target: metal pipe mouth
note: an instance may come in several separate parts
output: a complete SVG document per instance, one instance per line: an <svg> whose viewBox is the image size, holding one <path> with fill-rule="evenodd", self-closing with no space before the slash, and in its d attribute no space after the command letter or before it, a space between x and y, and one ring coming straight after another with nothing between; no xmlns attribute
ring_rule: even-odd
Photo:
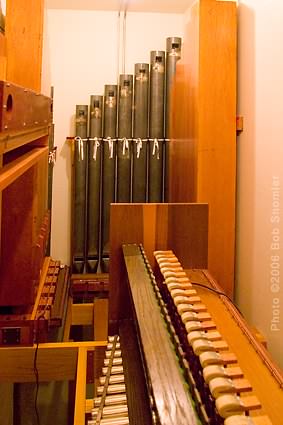
<svg viewBox="0 0 283 425"><path fill-rule="evenodd" d="M182 51L181 50L182 40L180 37L168 37L166 40L166 52L169 53L173 51L178 52Z"/></svg>
<svg viewBox="0 0 283 425"><path fill-rule="evenodd" d="M150 60L151 64L160 63L164 63L165 59L165 51L159 51L155 50L157 51L151 51L150 54Z"/></svg>

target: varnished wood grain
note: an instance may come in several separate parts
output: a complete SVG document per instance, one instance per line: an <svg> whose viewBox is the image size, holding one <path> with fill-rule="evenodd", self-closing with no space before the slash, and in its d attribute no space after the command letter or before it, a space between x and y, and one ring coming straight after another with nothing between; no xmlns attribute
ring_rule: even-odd
<svg viewBox="0 0 283 425"><path fill-rule="evenodd" d="M230 351L234 353L237 357L239 365L243 372L245 377L250 383L253 389L253 393L258 397L262 405L262 411L259 413L268 415L273 425L281 425L283 412L283 390L279 385L277 381L266 366L254 347L247 338L225 305L222 298L208 290L196 287L198 294L210 313L216 325L224 340L228 343ZM211 286L212 278L207 272L186 270L191 280Z"/></svg>
<svg viewBox="0 0 283 425"><path fill-rule="evenodd" d="M175 355L172 344L161 317L159 308L151 285L150 280L138 247L129 246L125 245L123 249L131 293L135 308L139 332L147 367L147 369L161 425L169 425L176 424L180 425L197 424L196 414L193 409L192 404Z"/></svg>
<svg viewBox="0 0 283 425"><path fill-rule="evenodd" d="M49 381L74 380L76 375L78 349L83 348L92 351L102 347L106 347L107 341L93 342L73 342L57 343L39 344L37 362L37 366L39 373L39 378L40 382ZM0 382L35 382L34 367L33 363L36 346L28 347L1 348L0 353Z"/></svg>
<svg viewBox="0 0 283 425"><path fill-rule="evenodd" d="M43 157L47 157L48 151L48 147L41 148L36 148L32 151L22 156L11 163L3 167L0 172L0 190L4 189L11 184L30 168L34 165Z"/></svg>
<svg viewBox="0 0 283 425"><path fill-rule="evenodd" d="M6 41L7 66L6 77L7 80L25 87L32 89L36 91L40 91L41 85L42 51L43 27L44 0L8 0L6 10L6 27L5 31Z"/></svg>
<svg viewBox="0 0 283 425"><path fill-rule="evenodd" d="M110 302L109 309L110 329L114 331L111 327L111 323L121 319L130 317L129 300L125 277L126 276L122 253L122 244L129 243L143 244L146 253L152 266L154 266L153 251L159 249L175 249L185 267L207 267L207 236L208 208L206 204L111 204L110 231L110 274L109 279L110 291L109 296Z"/></svg>
<svg viewBox="0 0 283 425"><path fill-rule="evenodd" d="M209 228L208 259L209 269L229 294L233 295L234 279L235 212L236 150L236 8L236 1L198 0L191 7L186 22L182 62L177 64L177 74L173 97L172 124L170 134L172 140L170 154L170 202L205 202L209 204Z"/></svg>

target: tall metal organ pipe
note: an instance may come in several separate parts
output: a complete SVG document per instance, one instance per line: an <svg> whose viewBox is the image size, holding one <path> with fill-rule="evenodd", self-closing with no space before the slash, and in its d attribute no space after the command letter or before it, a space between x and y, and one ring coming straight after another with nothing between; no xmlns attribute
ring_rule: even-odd
<svg viewBox="0 0 283 425"><path fill-rule="evenodd" d="M73 238L72 242L73 248L73 273L82 273L85 271L86 261L86 244L87 242L85 237L86 233L87 213L87 143L85 139L87 138L88 121L88 105L76 105L76 115L75 124L76 136L74 144L74 178L73 187L74 195L73 218Z"/></svg>
<svg viewBox="0 0 283 425"><path fill-rule="evenodd" d="M161 202L163 197L163 143L159 139L164 139L164 97L165 75L165 51L151 51L150 58L150 103L149 126L149 138L153 139L149 144L149 155L148 202Z"/></svg>
<svg viewBox="0 0 283 425"><path fill-rule="evenodd" d="M176 66L177 62L181 57L181 45L182 39L179 37L168 37L166 40L166 89L165 116L165 138L169 140L170 134L170 114L172 98L172 85L176 72ZM164 145L165 150L164 157L164 199L167 203L168 199L169 171L169 156L170 142L165 142Z"/></svg>
<svg viewBox="0 0 283 425"><path fill-rule="evenodd" d="M145 63L137 63L135 66L134 95L134 103L133 134L133 138L137 140L133 144L133 180L132 184L133 188L133 193L132 198L133 202L146 202L147 196L147 142L143 140L148 138L148 105L149 83L149 64Z"/></svg>
<svg viewBox="0 0 283 425"><path fill-rule="evenodd" d="M102 136L103 122L103 96L95 95L90 96L90 116L89 135L88 170L88 212L87 235L87 271L94 274L97 270L99 262L100 248L100 230L101 205L100 201L101 189L100 187L101 183Z"/></svg>
<svg viewBox="0 0 283 425"><path fill-rule="evenodd" d="M115 201L115 185L116 141L112 139L116 139L117 117L117 85L105 85L104 102L104 133L103 152L102 187L103 189L102 202L102 272L109 272L109 233L110 211L110 203Z"/></svg>
<svg viewBox="0 0 283 425"><path fill-rule="evenodd" d="M132 128L132 113L133 91L133 76L124 74L120 75L119 92L118 122L118 132L117 165L117 202L129 203L131 199L131 148Z"/></svg>

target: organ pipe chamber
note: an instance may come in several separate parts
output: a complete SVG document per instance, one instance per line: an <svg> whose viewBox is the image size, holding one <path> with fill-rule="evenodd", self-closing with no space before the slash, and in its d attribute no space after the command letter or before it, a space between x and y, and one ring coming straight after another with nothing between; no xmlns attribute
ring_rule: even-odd
<svg viewBox="0 0 283 425"><path fill-rule="evenodd" d="M119 85L105 85L104 96L94 94L90 98L90 105L76 105L76 135L74 144L73 177L72 263L73 273L109 272L109 220L111 203L148 202L153 203L167 201L168 183L168 170L171 88L176 70L176 63L180 59L181 39L177 37L167 38L166 51L150 51L150 63L137 63L134 67L134 75L128 74L119 75Z"/></svg>

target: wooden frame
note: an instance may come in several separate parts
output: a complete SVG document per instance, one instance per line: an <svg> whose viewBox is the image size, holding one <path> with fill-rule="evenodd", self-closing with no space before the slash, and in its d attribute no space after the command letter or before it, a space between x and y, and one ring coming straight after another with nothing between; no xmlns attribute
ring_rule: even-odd
<svg viewBox="0 0 283 425"><path fill-rule="evenodd" d="M198 0L193 3L186 17L185 33L181 61L177 63L176 81L172 96L171 126L170 132L169 191L169 202L202 202L209 203L208 268L230 296L233 294L234 282L235 209L236 189L236 93L237 27L237 5L235 1L208 0Z"/></svg>
<svg viewBox="0 0 283 425"><path fill-rule="evenodd" d="M94 361L94 377L99 376L101 371L96 369L100 365L101 352L104 352L107 342L108 306L108 300L104 299L95 299L93 303L85 304L72 304L71 299L69 301L64 333L64 339L68 339L71 325L93 325L94 329L94 336L100 336L101 340L81 342L46 343L38 345L37 360L37 366L39 377L39 382L60 381L67 380L75 382L76 391L75 389L74 425L85 425L85 414L90 412L92 400L86 400L86 383L87 363L88 353L92 353ZM14 383L35 382L34 367L34 360L36 345L29 347L0 348L0 383ZM82 318L80 322L79 317Z"/></svg>

